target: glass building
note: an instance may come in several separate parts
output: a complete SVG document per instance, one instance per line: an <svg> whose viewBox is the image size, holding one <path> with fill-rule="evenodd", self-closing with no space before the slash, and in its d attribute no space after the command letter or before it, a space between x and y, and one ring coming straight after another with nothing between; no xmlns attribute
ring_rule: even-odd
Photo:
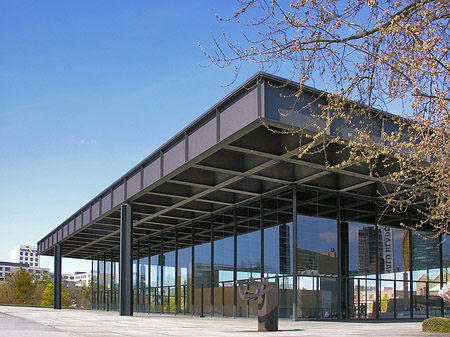
<svg viewBox="0 0 450 337"><path fill-rule="evenodd" d="M382 207L382 193L391 193L397 187L385 178L389 169L380 167L375 177L362 162L331 169L324 166L324 154L297 155L300 147L311 145L311 136L320 120L313 120L321 100L321 93L311 88L305 89L302 99L295 99L296 86L272 75L258 73L123 176L38 242L39 254L55 256L55 274L59 271L62 256L92 260L92 308L99 310L116 310L122 315L131 315L135 312L168 313L183 315L250 317L257 315L257 302L244 301L238 296L236 281L253 277L277 282L279 291L279 317L295 319L404 319L450 315L437 293L448 278L450 270L450 242L423 227L421 232L408 229L420 220L420 205L413 205L407 213L398 213ZM389 114L377 113L375 136L382 140L383 133L393 129ZM332 144L326 148L327 158L336 163L342 162L342 148ZM343 140L351 139L351 129L332 125L329 132L339 132ZM294 125L299 131L294 136L289 132Z"/></svg>

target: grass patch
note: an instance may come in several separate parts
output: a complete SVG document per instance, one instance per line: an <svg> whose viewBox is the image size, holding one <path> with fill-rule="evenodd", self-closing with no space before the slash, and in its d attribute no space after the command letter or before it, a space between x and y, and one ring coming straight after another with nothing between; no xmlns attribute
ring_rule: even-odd
<svg viewBox="0 0 450 337"><path fill-rule="evenodd" d="M424 332L445 333L450 333L450 318L434 317L433 318L429 318L423 321L422 326L422 331Z"/></svg>

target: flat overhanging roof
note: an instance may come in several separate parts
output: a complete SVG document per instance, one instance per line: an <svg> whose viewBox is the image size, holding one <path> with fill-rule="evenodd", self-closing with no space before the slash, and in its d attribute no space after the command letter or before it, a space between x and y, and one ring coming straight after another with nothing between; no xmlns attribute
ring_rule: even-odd
<svg viewBox="0 0 450 337"><path fill-rule="evenodd" d="M297 113L292 113L298 83L285 84L287 80L263 73L258 73L205 113L99 194L38 242L38 254L53 256L53 246L60 242L62 256L89 259L119 247L120 233L120 207L124 202L131 203L133 210L133 237L137 240L177 228L181 231L195 222L210 219L211 215L226 211L235 205L259 199L261 196L285 189L291 185L298 184L307 190L340 195L372 202L380 198L379 191L393 192L395 188L387 179L387 169L379 166L379 177L371 176L368 167L362 163L330 169L325 167L323 154L305 155L298 159L298 149L312 141L307 135L315 133L310 108L318 111L318 101L312 99L324 93L308 87L294 107L299 111L299 105L308 106ZM328 160L337 164L341 162L345 155L337 144L332 144L326 148ZM389 114L377 112L380 136L381 130L389 126ZM303 135L269 131L266 125L278 131L292 130L292 125L303 130ZM394 214L386 214L385 224L398 224L401 217ZM350 140L352 129L344 128L340 135L342 140ZM337 205L326 201L323 206L333 212ZM350 202L342 212L348 212L347 219L351 219L352 207ZM368 218L374 213L368 212Z"/></svg>

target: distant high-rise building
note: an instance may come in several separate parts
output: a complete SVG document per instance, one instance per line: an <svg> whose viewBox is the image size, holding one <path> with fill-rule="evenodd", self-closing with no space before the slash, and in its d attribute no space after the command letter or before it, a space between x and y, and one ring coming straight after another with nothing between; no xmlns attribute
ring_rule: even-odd
<svg viewBox="0 0 450 337"><path fill-rule="evenodd" d="M358 231L358 243L359 251L358 270L360 274L376 274L376 264L377 248L380 256L379 261L379 273L384 273L384 260L381 256L382 252L382 240L381 231L373 226L366 226L359 230Z"/></svg>
<svg viewBox="0 0 450 337"><path fill-rule="evenodd" d="M12 250L10 255L11 257L11 262L20 263L27 263L30 267L34 267L38 268L40 267L39 256L38 257L36 246L23 244L20 244Z"/></svg>

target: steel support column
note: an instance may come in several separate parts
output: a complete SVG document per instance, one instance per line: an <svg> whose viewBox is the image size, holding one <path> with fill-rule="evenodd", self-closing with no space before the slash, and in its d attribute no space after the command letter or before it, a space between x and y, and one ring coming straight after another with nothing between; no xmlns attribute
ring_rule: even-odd
<svg viewBox="0 0 450 337"><path fill-rule="evenodd" d="M375 202L375 218L376 240L376 288L376 307L375 318L379 320L379 315L381 307L380 300L380 274L379 276L380 270L380 262L381 258L378 244L380 239L379 233L378 220L378 206Z"/></svg>
<svg viewBox="0 0 450 337"><path fill-rule="evenodd" d="M61 309L61 285L62 281L61 276L61 248L60 244L57 243L54 247L54 289L53 308L56 309Z"/></svg>
<svg viewBox="0 0 450 337"><path fill-rule="evenodd" d="M340 226L341 219L340 208L340 195L338 192L336 195L336 206L337 212L336 216L337 234L337 249L338 261L337 259L338 265L338 277L337 281L338 285L337 298L337 311L338 319L343 319L342 306L343 297L342 290L342 252L342 242Z"/></svg>
<svg viewBox="0 0 450 337"><path fill-rule="evenodd" d="M140 285L140 243L141 242L137 241L137 256L136 275L136 284L135 286L137 290L136 302L137 302L136 308L137 312L139 312L140 300L140 290L141 292Z"/></svg>
<svg viewBox="0 0 450 337"><path fill-rule="evenodd" d="M92 256L91 261L91 294L91 309L97 309L95 308L94 299L94 288L93 286L94 276L93 272L94 268L94 260Z"/></svg>
<svg viewBox="0 0 450 337"><path fill-rule="evenodd" d="M210 265L211 263L210 270L210 316L213 317L214 315L214 292L215 288L214 269L214 237L215 239L214 232L214 218L215 217L211 216L210 231L210 239L211 243L210 248Z"/></svg>
<svg viewBox="0 0 450 337"><path fill-rule="evenodd" d="M148 236L148 305L149 303L148 311L150 314L151 310L151 290L152 292L151 285L151 238L152 237Z"/></svg>
<svg viewBox="0 0 450 337"><path fill-rule="evenodd" d="M161 315L164 311L164 265L165 263L164 258L165 260L164 253L164 238L163 233L161 233L160 240L160 258L159 258L160 276L161 280L160 285L160 304L161 306L160 311Z"/></svg>
<svg viewBox="0 0 450 337"><path fill-rule="evenodd" d="M192 223L191 232L191 262L192 260L191 267L191 314L194 315L195 313L195 284L196 280L195 275L195 225L196 224Z"/></svg>
<svg viewBox="0 0 450 337"><path fill-rule="evenodd" d="M408 229L409 235L409 279L410 281L409 286L410 314L410 319L414 318L414 299L413 292L414 294L413 273L413 233L411 229ZM411 208L409 208L408 215L408 220L409 228L412 228L412 212Z"/></svg>
<svg viewBox="0 0 450 337"><path fill-rule="evenodd" d="M109 303L110 301L110 306L111 310L115 310L114 301L115 294L114 293L114 277L115 273L114 266L114 259L113 252L111 249L110 256L110 289L109 293L110 293L109 299L110 297Z"/></svg>
<svg viewBox="0 0 450 337"><path fill-rule="evenodd" d="M236 318L237 314L237 282L236 284L237 278L237 219L236 208L234 208L233 211L234 224L233 227L233 318Z"/></svg>
<svg viewBox="0 0 450 337"><path fill-rule="evenodd" d="M106 284L106 254L103 254L103 280L102 285L103 283L103 288L102 292L103 292L104 310L108 311L108 306Z"/></svg>
<svg viewBox="0 0 450 337"><path fill-rule="evenodd" d="M179 310L179 293L180 295L179 286L180 286L178 268L179 270L178 261L178 227L176 227L175 230L175 314L178 314Z"/></svg>
<svg viewBox="0 0 450 337"><path fill-rule="evenodd" d="M133 316L133 234L132 211L130 204L124 203L121 207L120 230L120 264L119 287L119 314L122 316Z"/></svg>
<svg viewBox="0 0 450 337"><path fill-rule="evenodd" d="M100 259L99 261L100 257L101 256L97 255L97 269L96 281L97 305L97 310L101 309L103 305L102 304L102 300L100 297Z"/></svg>
<svg viewBox="0 0 450 337"><path fill-rule="evenodd" d="M297 320L298 315L297 294L297 247L298 234L297 211L297 186L293 186L292 195L292 203L293 207L292 212L292 218L293 224L292 231L293 253L293 259L292 257L293 264L292 268L293 274L293 300L292 317L294 321Z"/></svg>
<svg viewBox="0 0 450 337"><path fill-rule="evenodd" d="M262 280L264 277L264 263L265 265L264 256L264 199L261 195L260 200L260 258L261 264L260 268L261 278Z"/></svg>

